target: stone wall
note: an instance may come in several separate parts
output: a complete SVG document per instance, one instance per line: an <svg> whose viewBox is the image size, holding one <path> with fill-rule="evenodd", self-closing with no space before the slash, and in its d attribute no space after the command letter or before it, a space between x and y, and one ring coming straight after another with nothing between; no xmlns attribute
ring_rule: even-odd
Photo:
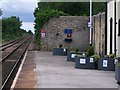
<svg viewBox="0 0 120 90"><path fill-rule="evenodd" d="M61 44L65 47L67 47L69 49L74 49L79 48L81 52L82 51L86 51L89 44L89 29L88 27L89 17L85 16L59 16L61 17L56 17L55 19L55 17L51 19L44 25L42 29L46 30L46 35L45 37L41 39L41 50L53 50L51 49L58 47L60 43ZM92 37L92 44L94 45L95 49L95 53L102 55L106 54L105 53L105 14L104 12L93 16L93 20ZM67 29L65 28L69 28L73 29L72 40L74 40L70 43L68 43L64 42L65 35L64 33L64 29ZM60 35L55 35L58 34Z"/></svg>
<svg viewBox="0 0 120 90"><path fill-rule="evenodd" d="M105 54L105 13L103 12L104 13L100 13L98 14L93 16L93 31L92 33L93 35L92 34L93 38L92 40L94 41L92 41L95 48L95 52L98 54L103 55Z"/></svg>
<svg viewBox="0 0 120 90"><path fill-rule="evenodd" d="M58 47L60 43L61 44L63 45L63 46L68 48L69 49L74 49L79 48L81 52L82 51L86 51L89 44L89 32L88 25L89 17L85 16L61 16L59 17L55 17L51 19L44 25L42 29L46 30L46 34L44 38L41 39L41 50L52 50L54 48ZM64 29L67 29L65 28L69 28L73 29L72 40L72 42L70 43L64 42L65 35L64 33Z"/></svg>

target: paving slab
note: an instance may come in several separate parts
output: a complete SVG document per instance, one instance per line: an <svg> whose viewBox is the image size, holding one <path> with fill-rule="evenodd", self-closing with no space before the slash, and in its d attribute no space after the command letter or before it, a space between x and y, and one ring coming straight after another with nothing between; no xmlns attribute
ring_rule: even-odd
<svg viewBox="0 0 120 90"><path fill-rule="evenodd" d="M105 71L95 70L79 69L75 69L75 63L73 62L68 62L66 61L67 57L65 56L54 56L53 57L52 52L50 52L36 51L35 54L36 71L37 75L37 88L118 88L118 85L115 80L115 72L111 71Z"/></svg>

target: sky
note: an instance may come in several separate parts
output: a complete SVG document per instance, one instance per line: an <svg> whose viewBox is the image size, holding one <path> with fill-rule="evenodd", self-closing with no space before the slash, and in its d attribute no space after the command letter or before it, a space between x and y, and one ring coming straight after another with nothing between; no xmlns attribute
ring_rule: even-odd
<svg viewBox="0 0 120 90"><path fill-rule="evenodd" d="M27 31L30 30L33 32L34 32L34 19L35 19L33 14L34 10L37 6L37 4L38 0L0 0L0 8L2 8L3 14L2 18L3 17L6 17L15 16L19 17L22 22L23 22L21 28L27 30Z"/></svg>
<svg viewBox="0 0 120 90"><path fill-rule="evenodd" d="M33 34L34 32L34 19L35 19L33 14L34 10L37 6L37 4L38 0L0 0L0 8L2 8L3 13L3 17L6 17L15 16L19 17L22 22L23 22L21 28L26 30L29 31L27 30L32 30ZM58 1L60 2L61 0L42 0L44 1L50 1L48 2L52 1L50 2L54 1ZM63 0L68 2L69 1L74 1L74 2L77 0ZM79 1L83 1L85 0L81 0ZM39 0L41 1L43 1L41 0ZM88 1L90 0L86 0Z"/></svg>

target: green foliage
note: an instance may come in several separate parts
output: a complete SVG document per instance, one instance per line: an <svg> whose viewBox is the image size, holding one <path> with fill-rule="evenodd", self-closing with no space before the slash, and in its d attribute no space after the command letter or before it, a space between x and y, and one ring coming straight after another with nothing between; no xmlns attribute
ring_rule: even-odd
<svg viewBox="0 0 120 90"><path fill-rule="evenodd" d="M120 68L120 62L118 62L117 66Z"/></svg>
<svg viewBox="0 0 120 90"><path fill-rule="evenodd" d="M69 52L74 53L76 53L79 57L79 55L82 56L84 54L82 53L86 54L84 52L80 52L79 48L74 48L76 49L73 49Z"/></svg>
<svg viewBox="0 0 120 90"><path fill-rule="evenodd" d="M105 10L105 2L93 2L93 15L95 15L101 12L104 12Z"/></svg>
<svg viewBox="0 0 120 90"><path fill-rule="evenodd" d="M35 31L35 39L36 49L40 49L40 31L43 26L50 18L54 17L65 16L69 14L64 13L61 11L51 9L49 10L44 10L40 12L36 7L36 9L34 13L35 18L36 16L35 23L35 27L33 28L37 29Z"/></svg>
<svg viewBox="0 0 120 90"><path fill-rule="evenodd" d="M40 39L41 35L39 31L40 30L35 30L35 41L36 49L39 50L40 48Z"/></svg>
<svg viewBox="0 0 120 90"><path fill-rule="evenodd" d="M79 52L79 50L80 49L76 48L75 52Z"/></svg>
<svg viewBox="0 0 120 90"><path fill-rule="evenodd" d="M79 48L77 48L74 50L72 51L78 53L79 52Z"/></svg>
<svg viewBox="0 0 120 90"><path fill-rule="evenodd" d="M94 55L90 56L94 58L94 62L98 62L98 59L101 57L99 55L95 54Z"/></svg>
<svg viewBox="0 0 120 90"><path fill-rule="evenodd" d="M117 56L114 54L109 54L108 56L112 58L115 58Z"/></svg>
<svg viewBox="0 0 120 90"><path fill-rule="evenodd" d="M32 31L30 30L27 32L32 35L33 35Z"/></svg>
<svg viewBox="0 0 120 90"><path fill-rule="evenodd" d="M61 44L59 44L59 48L62 48L64 46Z"/></svg>
<svg viewBox="0 0 120 90"><path fill-rule="evenodd" d="M80 53L79 53L75 56L79 57L83 57L84 56Z"/></svg>
<svg viewBox="0 0 120 90"><path fill-rule="evenodd" d="M36 19L35 20L35 24L36 22L35 27L37 29L41 29L46 22L51 18L54 17L58 17L62 15L63 16L69 15L67 14L66 14L61 11L51 9L49 10L44 10L40 12L39 11L35 11L34 16L35 14Z"/></svg>
<svg viewBox="0 0 120 90"><path fill-rule="evenodd" d="M77 14L77 16L81 15L82 16L87 15L88 17L89 13L89 9L90 7L89 2L39 2L38 5L40 11L50 9L59 10L57 11L62 11L71 15L76 16ZM93 2L93 15L97 14L97 13L105 11L105 3L103 2Z"/></svg>
<svg viewBox="0 0 120 90"><path fill-rule="evenodd" d="M117 67L120 68L120 57L115 57L115 58L117 61Z"/></svg>
<svg viewBox="0 0 120 90"><path fill-rule="evenodd" d="M95 54L94 49L95 48L91 45L90 44L87 50L87 56L91 56Z"/></svg>
<svg viewBox="0 0 120 90"><path fill-rule="evenodd" d="M17 39L16 38L21 36L27 32L19 27L23 24L20 23L22 23L18 17L14 16L11 17L7 18L3 18L2 21L2 40L4 41L8 41L13 39Z"/></svg>
<svg viewBox="0 0 120 90"><path fill-rule="evenodd" d="M43 26L50 18L54 17L65 16L69 15L76 16L88 16L89 14L89 2L40 2L39 0L38 5L38 7L36 8L34 12L35 19L34 23L35 21L35 26L34 28L36 29L35 34L35 42L38 49L40 49L40 39L41 41L40 34L40 30ZM101 12L105 10L105 4L103 3L93 3L93 14L98 14L96 13Z"/></svg>
<svg viewBox="0 0 120 90"><path fill-rule="evenodd" d="M71 50L71 52L75 52L75 53L79 52L79 48L75 48Z"/></svg>

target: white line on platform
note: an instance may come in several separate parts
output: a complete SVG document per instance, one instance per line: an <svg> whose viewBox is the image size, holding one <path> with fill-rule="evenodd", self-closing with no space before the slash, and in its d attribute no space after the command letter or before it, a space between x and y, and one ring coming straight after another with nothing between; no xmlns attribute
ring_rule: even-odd
<svg viewBox="0 0 120 90"><path fill-rule="evenodd" d="M26 51L25 55L19 68L15 78L11 86L11 89L9 90L13 90L15 86L19 75L22 69L22 67L26 58L28 51Z"/></svg>

